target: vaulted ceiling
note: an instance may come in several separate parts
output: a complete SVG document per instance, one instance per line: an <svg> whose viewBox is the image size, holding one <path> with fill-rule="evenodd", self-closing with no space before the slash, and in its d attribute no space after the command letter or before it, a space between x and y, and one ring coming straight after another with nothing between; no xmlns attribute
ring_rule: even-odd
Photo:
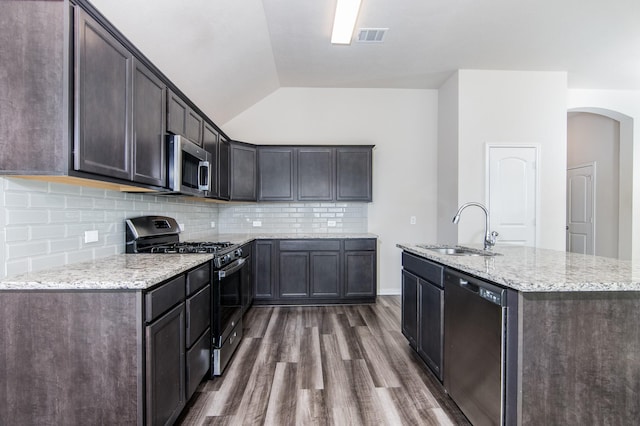
<svg viewBox="0 0 640 426"><path fill-rule="evenodd" d="M335 0L89 0L188 96L219 124L224 123L280 87L389 88L437 89L456 69L567 71L570 88L640 90L640 0L363 0L356 28L389 28L382 44L353 43L346 46L329 44Z"/></svg>

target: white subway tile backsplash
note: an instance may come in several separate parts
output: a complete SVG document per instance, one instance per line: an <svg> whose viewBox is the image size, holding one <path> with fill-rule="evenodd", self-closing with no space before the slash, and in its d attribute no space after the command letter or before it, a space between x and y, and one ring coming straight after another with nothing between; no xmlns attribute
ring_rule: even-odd
<svg viewBox="0 0 640 426"><path fill-rule="evenodd" d="M48 241L34 241L36 242L19 243L15 243L10 245L6 251L6 255L7 259L11 260L38 255L48 254Z"/></svg>
<svg viewBox="0 0 640 426"><path fill-rule="evenodd" d="M28 224L42 224L47 223L48 219L48 212L45 210L29 210L13 209L7 208L5 218L6 222L5 226L19 225Z"/></svg>
<svg viewBox="0 0 640 426"><path fill-rule="evenodd" d="M18 227L6 228L5 233L5 242L14 242L25 241L29 239L29 227L26 226L22 227Z"/></svg>
<svg viewBox="0 0 640 426"><path fill-rule="evenodd" d="M29 194L25 193L5 193L5 206L9 207L20 208L27 208L29 205Z"/></svg>
<svg viewBox="0 0 640 426"><path fill-rule="evenodd" d="M15 178L0 178L0 221L3 227L0 251L4 266L2 273L6 276L104 257L124 252L124 219L144 215L167 215L186 225L180 236L181 240L214 240L219 233L261 234L265 232L311 234L354 233L367 232L367 204L351 203L264 203L223 204L200 202L187 198L136 193L130 193ZM99 241L84 244L84 233L88 230L98 230ZM328 218L336 222L336 227L327 227ZM253 227L254 219L262 222L262 227ZM212 221L216 222L216 229L209 227Z"/></svg>

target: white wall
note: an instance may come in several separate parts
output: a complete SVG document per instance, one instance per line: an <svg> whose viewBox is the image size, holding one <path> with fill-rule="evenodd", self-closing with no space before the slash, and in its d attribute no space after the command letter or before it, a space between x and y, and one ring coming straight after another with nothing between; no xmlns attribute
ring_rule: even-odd
<svg viewBox="0 0 640 426"><path fill-rule="evenodd" d="M539 180L541 189L538 204L538 247L565 250L565 224L566 148L566 119L567 77L565 72L494 71L474 70L460 70L458 75L459 85L459 117L458 198L459 204L470 201L487 203L485 181L486 143L535 144L540 145ZM459 243L481 243L484 229L484 217L479 209L467 212L458 226Z"/></svg>
<svg viewBox="0 0 640 426"><path fill-rule="evenodd" d="M618 258L619 174L619 122L605 116L589 113L569 113L567 123L568 156L566 165L570 168L595 162L595 241L594 254L601 256Z"/></svg>
<svg viewBox="0 0 640 426"><path fill-rule="evenodd" d="M235 139L261 144L372 144L376 146L373 157L373 202L368 205L368 232L379 235L378 294L398 294L400 290L401 252L394 244L401 242L431 242L436 240L437 182L437 118L438 96L435 90L281 88L223 126L225 132ZM409 225L410 216L416 216L417 225Z"/></svg>
<svg viewBox="0 0 640 426"><path fill-rule="evenodd" d="M640 91L621 91L572 89L568 91L568 109L573 109L603 113L620 122L621 175L627 175L632 176L630 182L620 180L621 191L620 196L620 218L621 230L619 237L620 254L626 251L626 247L631 247L631 256L624 256L636 260L640 259Z"/></svg>
<svg viewBox="0 0 640 426"><path fill-rule="evenodd" d="M445 244L455 244L458 240L458 226L452 223L452 219L459 205L458 192L458 183L459 115L459 91L458 72L448 79L439 90L438 95L438 209L438 243Z"/></svg>

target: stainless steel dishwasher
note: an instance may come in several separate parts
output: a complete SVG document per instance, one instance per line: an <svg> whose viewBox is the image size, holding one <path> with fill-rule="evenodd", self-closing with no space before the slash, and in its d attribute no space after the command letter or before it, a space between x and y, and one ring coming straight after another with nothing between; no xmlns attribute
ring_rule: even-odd
<svg viewBox="0 0 640 426"><path fill-rule="evenodd" d="M458 272L447 269L445 273L445 313L444 386L447 392L474 426L493 425L504 425L505 379L504 375L507 308L506 301L506 290Z"/></svg>

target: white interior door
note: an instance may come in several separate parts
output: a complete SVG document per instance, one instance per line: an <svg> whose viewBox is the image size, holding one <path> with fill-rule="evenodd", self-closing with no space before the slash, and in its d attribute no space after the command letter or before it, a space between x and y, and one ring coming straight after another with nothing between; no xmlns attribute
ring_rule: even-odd
<svg viewBox="0 0 640 426"><path fill-rule="evenodd" d="M594 254L594 211L595 167L594 163L568 169L567 174L567 223L566 246L567 251L585 254Z"/></svg>
<svg viewBox="0 0 640 426"><path fill-rule="evenodd" d="M488 145L488 191L489 209L491 216L491 229L499 232L498 245L520 245L536 247L537 210L537 147L512 145L507 146L493 145Z"/></svg>

